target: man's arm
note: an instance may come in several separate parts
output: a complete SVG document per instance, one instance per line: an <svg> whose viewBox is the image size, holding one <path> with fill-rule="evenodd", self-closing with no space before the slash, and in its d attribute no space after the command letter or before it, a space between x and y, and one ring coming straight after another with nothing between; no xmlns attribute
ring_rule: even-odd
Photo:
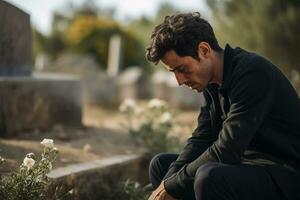
<svg viewBox="0 0 300 200"><path fill-rule="evenodd" d="M207 150L191 163L185 165L176 173L165 180L165 187L168 193L178 199L185 189L184 187L195 175L198 168L206 162L217 162L231 164L235 164L240 163L241 156L248 146L269 110L273 93L272 82L273 77L258 66L252 63L251 67L244 66L235 73L232 80L229 95L231 105L229 110L228 117L224 122L218 138Z"/></svg>
<svg viewBox="0 0 300 200"><path fill-rule="evenodd" d="M175 161L171 164L167 173L164 178L165 179L169 177L178 171L186 164L191 162L197 158L217 139L217 135L212 135L211 118L209 108L212 101L210 99L209 95L207 91L205 91L200 95L202 95L201 104L201 111L199 115L197 120L198 124L196 129L193 131L192 135L193 136L188 139L186 144L180 153L176 161Z"/></svg>
<svg viewBox="0 0 300 200"><path fill-rule="evenodd" d="M200 94L202 95L201 104L201 109L200 113L198 117L198 124L191 137L187 141L187 143L179 155L176 161L173 162L170 166L167 173L164 178L165 179L169 177L180 170L184 165L191 162L197 158L215 141L217 137L212 134L211 119L209 108L212 102L207 91ZM163 180L159 187L153 192L149 198L149 200L176 200L171 196L169 195L165 189Z"/></svg>

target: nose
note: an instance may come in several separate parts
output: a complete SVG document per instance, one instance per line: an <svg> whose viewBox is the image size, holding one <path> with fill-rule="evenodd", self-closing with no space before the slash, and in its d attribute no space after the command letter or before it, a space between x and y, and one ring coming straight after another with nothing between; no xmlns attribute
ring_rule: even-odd
<svg viewBox="0 0 300 200"><path fill-rule="evenodd" d="M179 86L186 83L186 79L185 79L184 75L183 75L179 73L175 73L177 72L173 73L175 74L176 79Z"/></svg>

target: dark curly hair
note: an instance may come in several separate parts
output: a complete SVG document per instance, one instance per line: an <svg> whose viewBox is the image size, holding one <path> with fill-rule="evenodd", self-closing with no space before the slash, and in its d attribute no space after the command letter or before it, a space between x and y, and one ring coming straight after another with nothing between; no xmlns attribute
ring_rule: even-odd
<svg viewBox="0 0 300 200"><path fill-rule="evenodd" d="M151 37L150 46L146 50L146 58L151 62L157 64L161 58L165 55L166 52L173 49L179 56L191 56L198 59L197 49L200 42L205 41L210 45L212 49L218 52L222 50L218 43L214 33L213 29L210 24L206 20L202 18L199 12L195 12L191 13L179 13L169 16L165 17L163 22L155 27L152 32Z"/></svg>

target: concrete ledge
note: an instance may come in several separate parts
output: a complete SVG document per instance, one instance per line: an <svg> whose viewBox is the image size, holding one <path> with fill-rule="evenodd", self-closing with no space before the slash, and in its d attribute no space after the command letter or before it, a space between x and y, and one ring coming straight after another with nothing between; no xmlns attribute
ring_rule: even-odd
<svg viewBox="0 0 300 200"><path fill-rule="evenodd" d="M104 168L109 167L112 165L124 164L128 164L128 162L134 162L138 161L141 157L140 155L120 155L109 158L98 160L88 162L84 163L70 165L66 167L58 168L51 171L48 176L54 179L65 178L68 176L76 174L80 174L91 171L96 170L100 170Z"/></svg>
<svg viewBox="0 0 300 200"><path fill-rule="evenodd" d="M86 163L70 165L66 167L53 170L48 176L54 181L49 190L51 194L57 186L61 187L62 185L66 188L72 188L74 193L74 199L87 199L91 200L108 199L113 191L120 185L122 181L129 179L138 181L143 184L149 183L148 176L148 168L149 160L147 156L139 155L118 155L110 158L92 161Z"/></svg>

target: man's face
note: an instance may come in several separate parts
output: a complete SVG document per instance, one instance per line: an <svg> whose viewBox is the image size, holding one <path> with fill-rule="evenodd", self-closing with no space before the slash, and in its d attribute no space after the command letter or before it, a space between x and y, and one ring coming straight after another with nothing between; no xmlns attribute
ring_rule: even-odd
<svg viewBox="0 0 300 200"><path fill-rule="evenodd" d="M161 60L167 70L173 72L179 85L185 85L189 87L194 90L196 90L199 92L203 91L209 84L213 77L213 66L211 61L209 58L203 57L199 53L200 61L190 56L185 56L181 57L173 50L169 50L164 56Z"/></svg>

